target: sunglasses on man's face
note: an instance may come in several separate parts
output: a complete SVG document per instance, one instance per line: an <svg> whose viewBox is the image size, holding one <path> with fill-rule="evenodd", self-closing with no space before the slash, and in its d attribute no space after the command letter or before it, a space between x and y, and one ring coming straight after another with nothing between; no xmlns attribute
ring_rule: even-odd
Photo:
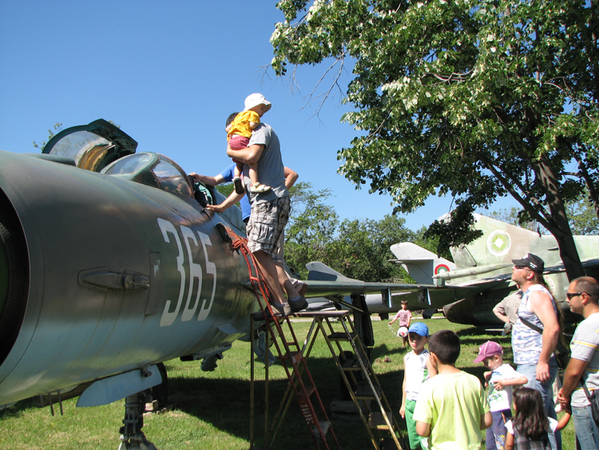
<svg viewBox="0 0 599 450"><path fill-rule="evenodd" d="M582 295L581 291L576 293L566 293L566 295L569 301L575 297Z"/></svg>

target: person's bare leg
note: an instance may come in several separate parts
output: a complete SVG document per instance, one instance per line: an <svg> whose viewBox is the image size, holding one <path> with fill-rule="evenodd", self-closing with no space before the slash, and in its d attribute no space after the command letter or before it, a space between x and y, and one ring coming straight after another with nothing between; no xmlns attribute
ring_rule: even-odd
<svg viewBox="0 0 599 450"><path fill-rule="evenodd" d="M280 284L287 294L287 298L290 299L299 297L300 295L289 278L287 274L284 269L282 262L275 262L277 273L278 279Z"/></svg>
<svg viewBox="0 0 599 450"><path fill-rule="evenodd" d="M308 303L303 296L298 290L294 284L289 277L287 273L284 269L284 266L282 262L276 262L275 265L276 265L279 281L288 294L287 300L290 308L293 312L298 312L308 307Z"/></svg>
<svg viewBox="0 0 599 450"><path fill-rule="evenodd" d="M281 304L286 303L284 292L281 284L279 281L279 276L277 266L270 255L262 250L259 250L253 253L258 263L270 289L274 302Z"/></svg>

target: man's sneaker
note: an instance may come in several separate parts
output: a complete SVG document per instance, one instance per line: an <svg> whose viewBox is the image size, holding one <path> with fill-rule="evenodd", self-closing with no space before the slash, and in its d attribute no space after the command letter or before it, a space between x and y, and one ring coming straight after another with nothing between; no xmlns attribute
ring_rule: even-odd
<svg viewBox="0 0 599 450"><path fill-rule="evenodd" d="M288 301L290 307L293 312L297 312L302 310L308 307L308 303L305 298L303 296L293 299L289 299L289 303Z"/></svg>
<svg viewBox="0 0 599 450"><path fill-rule="evenodd" d="M257 194L267 192L272 189L270 188L272 187L258 183L254 184L252 184L249 188L249 192Z"/></svg>
<svg viewBox="0 0 599 450"><path fill-rule="evenodd" d="M235 192L238 194L244 194L245 192L242 181L240 177L237 176L233 178L233 182L235 187Z"/></svg>
<svg viewBox="0 0 599 450"><path fill-rule="evenodd" d="M280 304L281 303L272 303L271 306L278 314L275 314L283 317L291 315L293 311L288 302Z"/></svg>

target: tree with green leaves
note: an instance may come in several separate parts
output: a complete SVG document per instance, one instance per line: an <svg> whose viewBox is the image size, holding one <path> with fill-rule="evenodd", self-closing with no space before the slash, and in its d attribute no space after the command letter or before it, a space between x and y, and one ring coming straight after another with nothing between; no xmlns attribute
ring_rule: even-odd
<svg viewBox="0 0 599 450"><path fill-rule="evenodd" d="M573 240L565 205L586 188L595 212L599 211L599 158L597 154L599 134L599 55L595 1L431 0L281 0L277 6L285 15L285 22L277 24L271 40L274 50L272 65L277 75L285 75L288 65L317 64L327 59L336 62L354 61L353 78L349 84L346 100L356 108L342 119L364 133L338 152L341 173L358 185L370 182L370 191L391 194L397 212L412 212L433 194L454 196L456 203L452 221L436 225L437 232L450 237L449 244L463 242L470 214L477 206L486 207L498 197L511 195L519 202L524 213L555 235L569 278L584 274Z"/></svg>
<svg viewBox="0 0 599 450"><path fill-rule="evenodd" d="M397 242L412 241L416 235L405 228L405 220L394 216L386 216L380 221L368 220L345 220L340 223L339 218L333 207L325 203L332 194L327 189L315 191L310 183L300 182L291 188L292 212L289 225L286 230L285 249L286 262L304 279L308 275L304 265L312 261L320 261L348 277L372 282L403 278L407 273L399 266L388 261L395 258L389 247Z"/></svg>
<svg viewBox="0 0 599 450"><path fill-rule="evenodd" d="M591 203L588 199L588 195L581 195L579 199L566 204L566 208L571 230L574 235L599 235L599 219ZM489 216L495 219L536 232L543 234L549 233L535 221L529 222L521 222L518 209L514 207L513 208L490 212Z"/></svg>
<svg viewBox="0 0 599 450"><path fill-rule="evenodd" d="M48 132L49 136L47 141L44 141L40 143L33 141L33 145L34 147L40 149L38 150L43 150L43 149L49 140L50 141L54 135L62 131L63 125L62 123L58 122L54 124L53 129L49 129Z"/></svg>
<svg viewBox="0 0 599 450"><path fill-rule="evenodd" d="M389 247L396 243L414 240L414 233L404 228L405 220L392 215L388 215L379 221L369 219L363 220L344 220L339 227L339 232L332 244L333 249L332 258L327 264L349 277L371 282L388 281L398 281L406 276L406 272L398 265L389 261L395 258Z"/></svg>
<svg viewBox="0 0 599 450"><path fill-rule="evenodd" d="M298 182L290 190L292 210L289 223L285 232L285 257L287 264L300 274L302 278L306 278L307 274L305 264L312 261L321 261L325 263L330 259L332 249L330 245L334 238L339 224L338 215L332 207L324 202L332 195L328 189L314 191L310 183Z"/></svg>
<svg viewBox="0 0 599 450"><path fill-rule="evenodd" d="M575 235L599 235L599 219L594 209L592 204L588 199L588 197L584 197L567 205L568 216L570 220L570 224L572 231Z"/></svg>

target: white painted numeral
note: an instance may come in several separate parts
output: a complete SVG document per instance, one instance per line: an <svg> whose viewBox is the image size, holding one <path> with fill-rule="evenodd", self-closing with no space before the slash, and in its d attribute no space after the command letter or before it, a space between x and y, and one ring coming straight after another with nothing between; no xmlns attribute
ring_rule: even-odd
<svg viewBox="0 0 599 450"><path fill-rule="evenodd" d="M194 233L192 229L185 226L180 227L181 237L171 222L158 218L158 224L166 243L171 243L169 235L173 237L177 248L176 264L180 275L180 282L178 298L175 307L172 311L172 300L166 300L165 307L160 322L161 327L173 325L181 309L185 292L187 289L187 295L184 307L182 308L181 321L186 322L193 318L200 304L200 298L202 290L203 274L212 275L212 289L209 303L207 298L203 299L197 321L205 320L208 316L213 305L216 290L217 270L216 265L210 261L206 246L212 246L209 236L204 233L198 231ZM194 261L192 247L199 250L200 244L204 255L205 270L201 264ZM184 254L182 242L184 243L186 252ZM185 271L188 266L188 272Z"/></svg>
<svg viewBox="0 0 599 450"><path fill-rule="evenodd" d="M205 257L206 269L206 273L213 275L213 284L210 302L206 307L206 299L204 299L202 303L202 307L198 316L198 321L205 320L207 317L212 307L214 299L215 294L217 274L216 265L208 260L208 254L206 246L212 246L209 236L203 233L199 232L200 237L202 242L203 249Z"/></svg>
<svg viewBox="0 0 599 450"><path fill-rule="evenodd" d="M170 243L168 235L170 233L175 239L178 251L178 254L176 259L177 263L177 268L180 273L181 285L183 285L185 278L185 271L183 266L184 258L181 243L179 237L173 224L158 217L158 224L162 232L165 242ZM160 326L170 326L175 321L180 309L183 297L183 289L180 289L175 311L170 311L171 300L166 300L165 308L160 322Z"/></svg>

